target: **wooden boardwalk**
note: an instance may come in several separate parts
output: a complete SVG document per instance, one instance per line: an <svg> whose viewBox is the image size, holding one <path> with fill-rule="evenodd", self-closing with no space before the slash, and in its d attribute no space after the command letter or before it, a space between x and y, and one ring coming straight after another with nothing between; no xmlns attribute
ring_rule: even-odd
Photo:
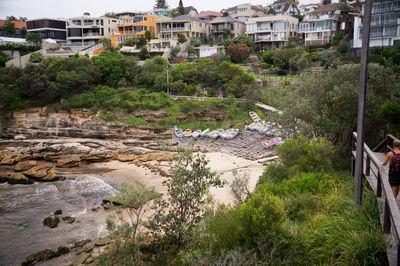
<svg viewBox="0 0 400 266"><path fill-rule="evenodd" d="M364 161L363 166L363 173L365 178L377 197L378 206L381 222L387 245L387 253L389 265L400 265L399 256L400 244L400 213L399 208L400 204L399 195L397 201L393 196L391 188L388 181L388 177L389 165L381 166L381 164L385 159L387 151L391 149L391 144L395 138L389 134L385 140L375 148L372 150L376 150L385 143L384 152L374 152L364 143L364 152L363 157ZM353 150L353 158L355 161L357 151ZM356 133L353 133L354 139L356 142Z"/></svg>

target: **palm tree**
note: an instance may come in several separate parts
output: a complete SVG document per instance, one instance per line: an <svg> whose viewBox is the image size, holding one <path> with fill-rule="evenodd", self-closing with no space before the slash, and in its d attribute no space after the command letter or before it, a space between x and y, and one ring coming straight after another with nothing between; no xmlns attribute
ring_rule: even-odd
<svg viewBox="0 0 400 266"><path fill-rule="evenodd" d="M288 0L287 2L290 8L291 6L292 8L297 10L297 14L301 13L300 12L298 8L299 4L299 1L297 0Z"/></svg>

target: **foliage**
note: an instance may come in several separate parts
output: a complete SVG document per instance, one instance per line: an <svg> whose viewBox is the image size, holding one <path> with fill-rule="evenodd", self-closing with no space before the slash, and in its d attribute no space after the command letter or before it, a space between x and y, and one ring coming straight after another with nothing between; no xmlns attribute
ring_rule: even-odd
<svg viewBox="0 0 400 266"><path fill-rule="evenodd" d="M261 55L263 62L268 63L266 64L271 64L275 63L273 61L273 57L275 53L274 51L269 51L261 53Z"/></svg>
<svg viewBox="0 0 400 266"><path fill-rule="evenodd" d="M400 118L400 103L396 102L385 102L387 103L383 104L379 112L379 115L384 118L384 120L388 123L388 127L389 131L390 132L394 135L398 135L400 132L400 122L399 124Z"/></svg>
<svg viewBox="0 0 400 266"><path fill-rule="evenodd" d="M166 0L156 0L156 2L153 8L156 9L168 9L169 6L168 5L166 2Z"/></svg>
<svg viewBox="0 0 400 266"><path fill-rule="evenodd" d="M226 93L230 93L237 97L241 97L245 94L246 90L251 89L251 85L255 82L252 76L244 72L242 68L238 65L230 64L225 61L219 65L215 68L215 72L218 79L221 83L225 84Z"/></svg>
<svg viewBox="0 0 400 266"><path fill-rule="evenodd" d="M302 74L296 83L286 87L272 88L269 92L273 97L268 98L268 103L281 109L287 114L285 124L289 125L291 120L293 123L288 128L295 126L305 134L316 136L322 136L328 138L335 144L341 143L349 147L352 132L356 130L357 108L359 85L359 65L343 65L336 68L332 68L315 72ZM396 77L390 69L370 64L369 67L368 84L367 86L365 128L368 133L366 140L367 143L375 143L383 132L379 131L383 128L383 121L378 115L381 107L387 100L398 102L399 97L398 93L399 89Z"/></svg>
<svg viewBox="0 0 400 266"><path fill-rule="evenodd" d="M232 61L232 62L236 63L240 63L249 58L250 52L250 50L248 46L243 44L233 44L235 43L231 44L227 47L227 53L229 54Z"/></svg>
<svg viewBox="0 0 400 266"><path fill-rule="evenodd" d="M148 41L152 40L151 39L151 32L147 30L146 32L145 30L145 39Z"/></svg>
<svg viewBox="0 0 400 266"><path fill-rule="evenodd" d="M180 14L180 15L184 15L184 8L182 0L179 0L178 10Z"/></svg>
<svg viewBox="0 0 400 266"><path fill-rule="evenodd" d="M246 45L250 47L252 45L252 41L251 41L250 37L244 34L240 35L239 35L235 37L232 41L234 42L232 43L238 44L242 44Z"/></svg>
<svg viewBox="0 0 400 266"><path fill-rule="evenodd" d="M118 19L118 16L113 12L106 12L104 16L110 18Z"/></svg>
<svg viewBox="0 0 400 266"><path fill-rule="evenodd" d="M178 42L181 44L185 43L187 40L185 36L186 35L180 34L178 37Z"/></svg>
<svg viewBox="0 0 400 266"><path fill-rule="evenodd" d="M176 158L175 163L171 171L172 179L168 186L169 198L156 201L155 206L156 212L149 223L149 227L153 235L160 241L177 245L178 248L183 246L188 240L188 234L195 224L199 222L202 216L202 207L207 203L207 199L206 195L210 186L221 186L222 183L218 176L207 167L207 161L204 155L194 155L189 151L184 151L181 155Z"/></svg>
<svg viewBox="0 0 400 266"><path fill-rule="evenodd" d="M14 24L11 20L7 20L4 23L3 27L2 25L2 31L3 31L7 34L5 35L11 36L15 34L16 33L16 29Z"/></svg>
<svg viewBox="0 0 400 266"><path fill-rule="evenodd" d="M1 51L0 52L0 67L4 67L6 62L8 61L8 56L4 53Z"/></svg>
<svg viewBox="0 0 400 266"><path fill-rule="evenodd" d="M139 42L140 37L138 36L132 36L132 37L127 39L124 41L120 43L119 42L119 47L128 46L134 46L138 44Z"/></svg>
<svg viewBox="0 0 400 266"><path fill-rule="evenodd" d="M23 52L32 52L36 51L40 49L41 48L34 44L28 44L12 42L10 43L8 43L0 45L0 50L17 50Z"/></svg>
<svg viewBox="0 0 400 266"><path fill-rule="evenodd" d="M266 13L269 15L276 15L276 11L272 8L269 8L268 12Z"/></svg>
<svg viewBox="0 0 400 266"><path fill-rule="evenodd" d="M136 73L138 69L135 59L131 57L127 57L118 53L109 51L105 51L92 59L95 66L99 67L102 73L102 78L106 86L110 86L115 88L120 87L131 85L134 79Z"/></svg>
<svg viewBox="0 0 400 266"><path fill-rule="evenodd" d="M154 187L148 188L143 184L138 181L136 181L134 186L125 183L116 186L118 193L116 197L110 199L111 203L116 202L118 207L124 209L130 219L130 223L132 227L132 233L131 237L134 243L136 239L137 234L137 230L144 215L146 211L146 205L151 201L161 196L155 191Z"/></svg>
<svg viewBox="0 0 400 266"><path fill-rule="evenodd" d="M41 62L44 58L42 54L38 52L35 52L31 54L29 61L33 63L37 63Z"/></svg>
<svg viewBox="0 0 400 266"><path fill-rule="evenodd" d="M41 37L40 33L34 32L28 32L26 36L26 40L31 43L38 45L42 42L42 35Z"/></svg>
<svg viewBox="0 0 400 266"><path fill-rule="evenodd" d="M336 33L333 37L332 41L332 45L336 45L334 46L338 45L343 38L345 34L344 32L340 32Z"/></svg>
<svg viewBox="0 0 400 266"><path fill-rule="evenodd" d="M297 60L301 57L302 51L298 49L294 48L289 48L287 49L283 49L275 52L273 57L274 65L284 70L295 70L296 68L296 64Z"/></svg>
<svg viewBox="0 0 400 266"><path fill-rule="evenodd" d="M178 54L181 50L182 49L178 46L174 46L170 48L171 56L173 58L177 57Z"/></svg>
<svg viewBox="0 0 400 266"><path fill-rule="evenodd" d="M349 44L348 44L345 42L341 42L337 49L338 52L343 55L346 55L350 48Z"/></svg>
<svg viewBox="0 0 400 266"><path fill-rule="evenodd" d="M103 44L103 46L107 49L112 49L112 44L110 39L103 37L99 39L98 42Z"/></svg>
<svg viewBox="0 0 400 266"><path fill-rule="evenodd" d="M323 138L314 138L310 140L304 136L300 136L295 139L288 139L281 145L276 148L276 153L280 158L282 163L288 170L290 174L294 174L298 172L315 172L328 171L332 169L332 158L335 151L334 147L331 142Z"/></svg>
<svg viewBox="0 0 400 266"><path fill-rule="evenodd" d="M291 15L299 20L299 22L302 22L305 16L300 14L293 14L295 15Z"/></svg>
<svg viewBox="0 0 400 266"><path fill-rule="evenodd" d="M144 60L151 57L150 56L150 55L146 47L143 47L139 53L138 55L140 59L140 60Z"/></svg>

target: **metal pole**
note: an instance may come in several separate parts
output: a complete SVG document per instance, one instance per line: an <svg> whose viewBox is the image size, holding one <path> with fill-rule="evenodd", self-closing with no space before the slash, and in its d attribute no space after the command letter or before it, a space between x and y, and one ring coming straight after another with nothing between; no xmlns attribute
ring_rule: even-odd
<svg viewBox="0 0 400 266"><path fill-rule="evenodd" d="M363 30L362 51L361 55L360 76L360 85L359 92L358 109L357 132L356 160L355 168L354 181L354 201L356 205L360 205L362 200L362 185L363 165L364 143L364 130L365 112L366 96L368 64L368 53L369 43L370 29L371 13L373 0L366 0L365 5L364 13Z"/></svg>
<svg viewBox="0 0 400 266"><path fill-rule="evenodd" d="M167 64L167 93L169 96L169 70L168 61Z"/></svg>

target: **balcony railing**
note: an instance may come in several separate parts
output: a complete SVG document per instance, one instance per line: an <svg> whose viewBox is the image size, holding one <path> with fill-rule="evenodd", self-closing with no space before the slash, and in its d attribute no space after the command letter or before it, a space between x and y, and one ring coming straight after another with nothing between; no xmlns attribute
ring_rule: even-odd
<svg viewBox="0 0 400 266"><path fill-rule="evenodd" d="M187 31L190 29L187 27L174 27L172 28L162 28L161 32L162 31Z"/></svg>
<svg viewBox="0 0 400 266"><path fill-rule="evenodd" d="M83 33L83 37L99 36L101 36L101 34L100 33L96 33L92 32L93 33L88 32L90 33Z"/></svg>
<svg viewBox="0 0 400 266"><path fill-rule="evenodd" d="M219 27L217 28L212 28L211 31L214 32L224 31L229 28L225 27Z"/></svg>
<svg viewBox="0 0 400 266"><path fill-rule="evenodd" d="M264 36L260 36L256 38L256 41L287 41L287 39L282 37L278 37Z"/></svg>
<svg viewBox="0 0 400 266"><path fill-rule="evenodd" d="M84 22L85 27L86 26L91 26L96 24L93 22Z"/></svg>

